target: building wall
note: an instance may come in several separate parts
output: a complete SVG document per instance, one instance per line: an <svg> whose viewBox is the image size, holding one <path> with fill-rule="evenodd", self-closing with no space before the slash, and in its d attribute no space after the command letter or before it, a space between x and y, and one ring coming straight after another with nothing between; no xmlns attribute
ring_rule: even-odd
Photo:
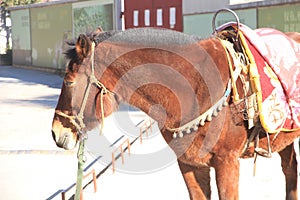
<svg viewBox="0 0 300 200"><path fill-rule="evenodd" d="M165 28L178 31L183 31L182 20L182 0L142 0L144 1L138 0L125 0L124 3L125 11L124 9L125 27L126 29L130 28L143 27L154 27Z"/></svg>
<svg viewBox="0 0 300 200"><path fill-rule="evenodd" d="M229 4L229 0L183 0L183 15L194 14L205 13L209 12L213 12L221 8L227 8Z"/></svg>
<svg viewBox="0 0 300 200"><path fill-rule="evenodd" d="M117 29L120 28L120 5L116 5L121 0L96 0L86 1L69 0L26 6L22 6L17 8L11 9L12 27L13 55L13 65L25 65L48 69L60 70L65 69L66 60L64 58L63 53L67 47L65 41L77 37L79 33L84 33L95 30L96 27L101 26L105 30ZM185 33L198 35L204 38L208 37L213 32L212 27L212 19L214 14L218 9L227 7L236 11L241 23L243 23L254 29L258 27L272 27L284 31L295 31L300 32L300 4L299 0L276 0L272 1L266 0L262 1L252 0L182 0L178 0L182 6L181 10L176 7L176 11L180 11L179 15L176 13L176 26L170 29L186 32ZM161 5L162 0L147 0L143 1L135 0L125 0L125 2L131 2L137 8L140 2L142 10L139 20L145 26L145 9L148 1L149 8L154 10L150 15L150 23L157 22L157 9L163 8L164 18L163 16L164 24L170 27L169 17L170 18L169 8L173 6L179 6L179 4L173 5L174 0L165 0ZM218 15L215 26L218 26L233 19L232 15L223 13ZM176 27L181 23L181 28ZM166 8L163 5L169 4Z"/></svg>
<svg viewBox="0 0 300 200"><path fill-rule="evenodd" d="M12 25L12 36L13 58L13 62L14 64L23 65L30 65L32 64L31 55L31 45L30 24L30 20L29 9L25 9L21 10L17 10L11 13Z"/></svg>
<svg viewBox="0 0 300 200"><path fill-rule="evenodd" d="M97 27L101 26L103 30L107 31L115 29L114 28L114 13L113 4L111 0L100 0L102 1L97 0L99 1L94 1L75 3L72 5L73 11L73 31L75 39L80 33L83 33L90 32L95 31Z"/></svg>
<svg viewBox="0 0 300 200"><path fill-rule="evenodd" d="M96 30L99 25L105 30L111 30L118 26L115 17L115 11L114 2L119 0L75 1L77 0L71 1L60 1L16 7L11 9L12 22L13 58L13 65L29 66L35 68L54 71L64 71L67 61L64 56L63 52L65 52L68 47L66 41L77 37L79 33L85 33Z"/></svg>
<svg viewBox="0 0 300 200"><path fill-rule="evenodd" d="M198 14L190 15L186 15L183 17L184 21L184 32L188 34L198 35L202 37L202 38L206 38L210 36L213 32L212 27L212 22L215 12L211 13ZM254 29L257 28L257 10L255 9L244 9L242 10L237 10L235 11L239 18L240 22ZM232 21L236 21L233 15L229 13L219 13L216 18L215 25L217 27L227 22Z"/></svg>
<svg viewBox="0 0 300 200"><path fill-rule="evenodd" d="M258 11L258 26L261 27L268 27L277 29L284 32L300 32L300 2L299 4L285 5L276 6L259 8Z"/></svg>
<svg viewBox="0 0 300 200"><path fill-rule="evenodd" d="M299 0L230 0L230 8L235 9L252 8L258 8L270 6L274 6L288 4L299 3Z"/></svg>
<svg viewBox="0 0 300 200"><path fill-rule="evenodd" d="M206 0L183 0L183 26L184 24L183 32L190 34L200 35L205 38L209 36L212 32L212 22L213 14L218 10L222 8L228 8L234 10L240 18L240 22L252 28L267 27L275 28L284 32L293 31L300 32L300 4L299 0L224 0L218 0L214 1ZM228 20L228 16L222 14L221 20L216 20L216 27Z"/></svg>
<svg viewBox="0 0 300 200"><path fill-rule="evenodd" d="M31 8L30 11L31 26L32 50L32 65L34 66L52 68L57 68L59 69L64 68L65 60L63 56L62 51L63 41L65 37L68 37L68 33L72 32L72 9L71 5L67 4L59 5L37 8Z"/></svg>

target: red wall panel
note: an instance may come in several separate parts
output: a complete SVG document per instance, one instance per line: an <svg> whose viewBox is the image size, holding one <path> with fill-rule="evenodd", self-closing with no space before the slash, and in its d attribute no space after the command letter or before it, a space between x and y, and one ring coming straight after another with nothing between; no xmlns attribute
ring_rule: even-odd
<svg viewBox="0 0 300 200"><path fill-rule="evenodd" d="M126 29L130 28L139 27L148 27L145 23L145 10L149 9L150 15L150 19L149 17L150 22L149 27L157 27L166 28L179 31L183 31L182 20L182 0L142 0L144 1L138 0L124 0L124 4L125 10L124 9L125 25ZM170 8L175 9L175 18L173 17L173 21L175 20L174 26L170 25ZM162 25L158 25L157 11L158 9L162 11ZM134 19L134 12L138 12L138 24L136 19ZM135 20L136 24L133 24Z"/></svg>

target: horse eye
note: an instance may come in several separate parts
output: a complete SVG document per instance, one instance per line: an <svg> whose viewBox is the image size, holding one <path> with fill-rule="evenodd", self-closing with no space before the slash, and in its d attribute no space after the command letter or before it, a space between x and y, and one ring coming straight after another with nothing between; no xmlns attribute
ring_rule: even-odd
<svg viewBox="0 0 300 200"><path fill-rule="evenodd" d="M76 83L71 81L65 81L64 79L64 82L65 86L70 87L74 85Z"/></svg>

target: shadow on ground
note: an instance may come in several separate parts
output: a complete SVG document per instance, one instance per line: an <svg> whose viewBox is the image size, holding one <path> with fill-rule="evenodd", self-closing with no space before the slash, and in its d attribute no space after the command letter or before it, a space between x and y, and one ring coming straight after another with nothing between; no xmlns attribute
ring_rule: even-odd
<svg viewBox="0 0 300 200"><path fill-rule="evenodd" d="M0 78L10 78L17 79L29 85L34 84L38 84L47 85L48 87L55 88L61 88L62 81L62 77L59 76L51 73L34 70L30 70L21 68L17 68L9 66L0 66Z"/></svg>

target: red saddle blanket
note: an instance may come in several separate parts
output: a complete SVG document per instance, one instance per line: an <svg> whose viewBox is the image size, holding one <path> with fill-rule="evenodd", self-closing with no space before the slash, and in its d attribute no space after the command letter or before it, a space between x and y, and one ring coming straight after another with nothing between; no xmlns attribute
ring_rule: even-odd
<svg viewBox="0 0 300 200"><path fill-rule="evenodd" d="M240 29L245 37L249 48L254 57L258 72L261 89L261 102L257 102L260 104L260 121L265 130L271 133L275 133L279 131L290 131L300 128L300 45L281 32L270 28L264 28L253 30L244 25L241 25Z"/></svg>

